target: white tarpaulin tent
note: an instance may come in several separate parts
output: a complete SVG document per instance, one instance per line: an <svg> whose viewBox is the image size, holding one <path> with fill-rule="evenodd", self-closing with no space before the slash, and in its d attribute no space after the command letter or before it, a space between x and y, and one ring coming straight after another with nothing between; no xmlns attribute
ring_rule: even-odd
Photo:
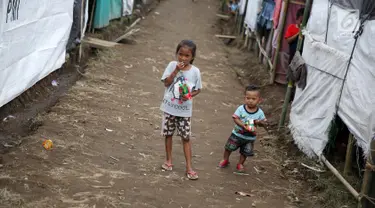
<svg viewBox="0 0 375 208"><path fill-rule="evenodd" d="M71 29L73 13L73 0L13 0L11 1L0 1L0 100L0 107L12 100L49 74L62 66L65 61L65 55L66 45Z"/></svg>
<svg viewBox="0 0 375 208"><path fill-rule="evenodd" d="M328 141L328 129L333 117L337 113L357 140L359 146L367 153L369 149L369 145L375 134L375 92L373 88L375 81L375 43L373 39L375 35L375 22L371 17L366 19L366 14L356 8L346 8L339 3L351 1L349 0L336 0L333 5L327 0L314 0L313 6L305 34L305 40L303 56L308 67L307 84L305 90L297 89L290 116L290 127L295 141L302 151L311 157L321 155ZM367 4L366 10L375 3L367 0L362 1ZM361 27L363 21L363 33L356 33ZM356 43L355 34L359 34Z"/></svg>
<svg viewBox="0 0 375 208"><path fill-rule="evenodd" d="M246 0L240 0L239 5L239 14L242 15L245 13L246 5Z"/></svg>
<svg viewBox="0 0 375 208"><path fill-rule="evenodd" d="M245 17L244 22L251 31L255 31L257 27L257 15L260 10L263 1L261 0L248 0L248 4L246 9L246 13Z"/></svg>
<svg viewBox="0 0 375 208"><path fill-rule="evenodd" d="M132 14L133 10L134 2L134 0L123 0L123 16L127 16Z"/></svg>

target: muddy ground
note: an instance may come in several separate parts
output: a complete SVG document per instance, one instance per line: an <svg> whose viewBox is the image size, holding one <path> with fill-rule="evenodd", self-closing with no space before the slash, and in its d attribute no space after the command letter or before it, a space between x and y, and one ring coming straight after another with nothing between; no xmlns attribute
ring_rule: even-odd
<svg viewBox="0 0 375 208"><path fill-rule="evenodd" d="M227 169L220 169L216 167L222 156L224 144L233 126L231 115L243 99L243 84L250 83L262 85L268 82L268 75L262 66L257 64L257 58L246 52L224 45L222 41L214 38L214 34L221 30L215 15L220 3L214 0L200 0L195 3L189 0L164 0L137 27L141 29L134 39L134 44L127 44L111 50L99 52L97 56L90 58L84 76L63 95L53 107L46 112L40 112L31 123L38 123L34 133L22 136L22 143L3 154L3 166L0 170L0 207L114 207L182 207L186 208L203 207L305 207L317 207L313 198L302 178L291 177L299 172L297 168L284 168L295 161L287 160L288 149L280 149L276 142L277 138L261 128L256 146L256 155L247 162L247 175L241 176L233 174L234 164ZM194 166L200 177L199 181L188 181L184 176L184 159L180 141L176 137L173 150L175 167L172 172L164 172L159 168L164 159L164 141L160 135L161 113L159 109L164 90L160 78L167 63L175 59L175 47L181 39L192 39L198 44L198 53L195 64L201 69L204 90L195 100L193 119L193 144ZM277 122L285 88L278 86L267 86L263 88L265 102L261 105L272 123ZM41 143L47 138L53 140L54 148L50 151L43 150ZM244 197L234 194L238 191L249 192L252 197ZM238 159L238 152L232 156L232 165Z"/></svg>

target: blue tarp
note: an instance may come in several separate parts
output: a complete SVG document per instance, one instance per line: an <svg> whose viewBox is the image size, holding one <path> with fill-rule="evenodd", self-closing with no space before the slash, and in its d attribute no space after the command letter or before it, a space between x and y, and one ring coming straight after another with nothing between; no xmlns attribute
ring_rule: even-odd
<svg viewBox="0 0 375 208"><path fill-rule="evenodd" d="M95 28L101 28L105 27L109 25L109 21L113 19L120 18L122 15L122 0L97 0L96 2L95 9L95 13L94 17L93 26Z"/></svg>

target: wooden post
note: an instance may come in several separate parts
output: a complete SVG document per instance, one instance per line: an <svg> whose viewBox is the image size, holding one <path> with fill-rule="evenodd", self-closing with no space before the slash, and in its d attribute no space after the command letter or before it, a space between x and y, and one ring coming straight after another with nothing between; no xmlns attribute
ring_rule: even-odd
<svg viewBox="0 0 375 208"><path fill-rule="evenodd" d="M285 119L288 108L291 95L293 84L294 83L290 82L288 84L287 91L285 97L283 106L281 116L279 123L278 130L279 130L284 127L285 123L284 124L285 120ZM275 67L275 65L272 66Z"/></svg>
<svg viewBox="0 0 375 208"><path fill-rule="evenodd" d="M262 49L266 48L265 47L266 38L265 36L261 37L258 32L257 38L258 36L259 38L260 43L259 46L259 50L258 59L260 60L258 60L260 64L263 64L263 61L264 57L262 51L261 53Z"/></svg>
<svg viewBox="0 0 375 208"><path fill-rule="evenodd" d="M239 28L241 28L239 33L243 33L242 32L244 25L244 21L246 16L248 3L248 0L246 0L245 10L243 15L242 16L241 23L241 27Z"/></svg>
<svg viewBox="0 0 375 208"><path fill-rule="evenodd" d="M284 126L287 110L289 102L290 102L291 94L293 87L294 83L291 81L289 81L288 84L287 91L286 93L283 107L282 112L279 123L279 129ZM304 11L303 22L302 20L301 28L304 28L307 22L308 17L310 13L311 4L312 0L306 0L306 7ZM298 42L297 47L297 51L301 51L303 38L302 35L302 31L300 30ZM273 81L274 81L276 73L277 72L273 71ZM275 63L274 62L273 67L275 70L276 68ZM275 58L277 58L277 53L276 56Z"/></svg>
<svg viewBox="0 0 375 208"><path fill-rule="evenodd" d="M236 34L234 35L238 35L242 32L240 32L241 30L242 24L241 26L242 20L242 15L239 14L239 10L237 13L236 26Z"/></svg>
<svg viewBox="0 0 375 208"><path fill-rule="evenodd" d="M247 47L247 50L250 51L254 50L253 46L250 42ZM252 38L253 33L250 32L250 30L249 30L250 34L250 38Z"/></svg>
<svg viewBox="0 0 375 208"><path fill-rule="evenodd" d="M255 31L256 32L252 32L251 47L252 51L253 50L255 45L255 54L259 56L260 48L256 46L258 46L257 41L257 37L259 40L259 36L257 32Z"/></svg>
<svg viewBox="0 0 375 208"><path fill-rule="evenodd" d="M284 31L286 20L287 13L289 5L289 0L284 0L282 8L283 8L283 15L281 18L281 23L278 28L279 34L278 32L277 42L277 46L275 52L274 58L272 66L273 66L271 72L270 84L273 84L275 80L276 74L276 69L279 58L279 53L281 48L284 32Z"/></svg>
<svg viewBox="0 0 375 208"><path fill-rule="evenodd" d="M370 188L370 184L372 180L372 175L371 170L365 169L365 172L363 178L361 192L361 196L365 195L369 195L368 194ZM359 201L358 206L360 208L368 208L370 207L368 202L367 202L366 198L362 197L361 197Z"/></svg>
<svg viewBox="0 0 375 208"><path fill-rule="evenodd" d="M353 136L350 132L349 135L347 146L346 156L345 161L345 165L343 173L344 177L349 175L348 174L350 171L351 173L352 163L352 153L354 142Z"/></svg>
<svg viewBox="0 0 375 208"><path fill-rule="evenodd" d="M375 177L374 167L375 155L375 143L374 139L372 139L370 145L370 149L365 167L365 171L362 184L361 193L362 196L367 196L371 198L375 198L375 180L373 180ZM375 207L375 206L364 197L361 197L359 202L358 207L365 208L371 208Z"/></svg>
<svg viewBox="0 0 375 208"><path fill-rule="evenodd" d="M272 43L274 32L274 28L272 25L272 28L269 37L268 35L266 50L267 54L267 57L272 58ZM267 64L267 71L270 71L272 69L272 65Z"/></svg>
<svg viewBox="0 0 375 208"><path fill-rule="evenodd" d="M93 33L94 33L95 30L93 25L94 15L96 7L96 0L93 0L92 8L90 16L89 32L90 30L92 34Z"/></svg>
<svg viewBox="0 0 375 208"><path fill-rule="evenodd" d="M81 0L81 9L80 26L80 38L81 44L79 46L79 51L78 64L82 63L81 62L83 50L82 47L83 35L84 31L83 30L84 18L84 14L85 0Z"/></svg>
<svg viewBox="0 0 375 208"><path fill-rule="evenodd" d="M244 48L246 48L247 47L250 34L250 32L248 28L249 27L246 27L245 32L245 39Z"/></svg>
<svg viewBox="0 0 375 208"><path fill-rule="evenodd" d="M225 8L227 4L227 0L222 0L221 4L222 3L221 7L223 7L221 9L223 13L225 10Z"/></svg>

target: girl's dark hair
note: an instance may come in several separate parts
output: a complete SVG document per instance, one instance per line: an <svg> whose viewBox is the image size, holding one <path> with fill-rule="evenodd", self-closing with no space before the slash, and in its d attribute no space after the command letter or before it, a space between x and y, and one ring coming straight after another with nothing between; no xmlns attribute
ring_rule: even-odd
<svg viewBox="0 0 375 208"><path fill-rule="evenodd" d="M182 40L178 45L176 50L176 54L177 54L181 47L187 47L191 49L193 59L192 57L192 60L190 62L190 64L193 64L194 58L195 60L197 46L196 45L192 40Z"/></svg>
<svg viewBox="0 0 375 208"><path fill-rule="evenodd" d="M297 19L301 17L303 17L304 13L304 8L301 8L297 10L296 17Z"/></svg>

